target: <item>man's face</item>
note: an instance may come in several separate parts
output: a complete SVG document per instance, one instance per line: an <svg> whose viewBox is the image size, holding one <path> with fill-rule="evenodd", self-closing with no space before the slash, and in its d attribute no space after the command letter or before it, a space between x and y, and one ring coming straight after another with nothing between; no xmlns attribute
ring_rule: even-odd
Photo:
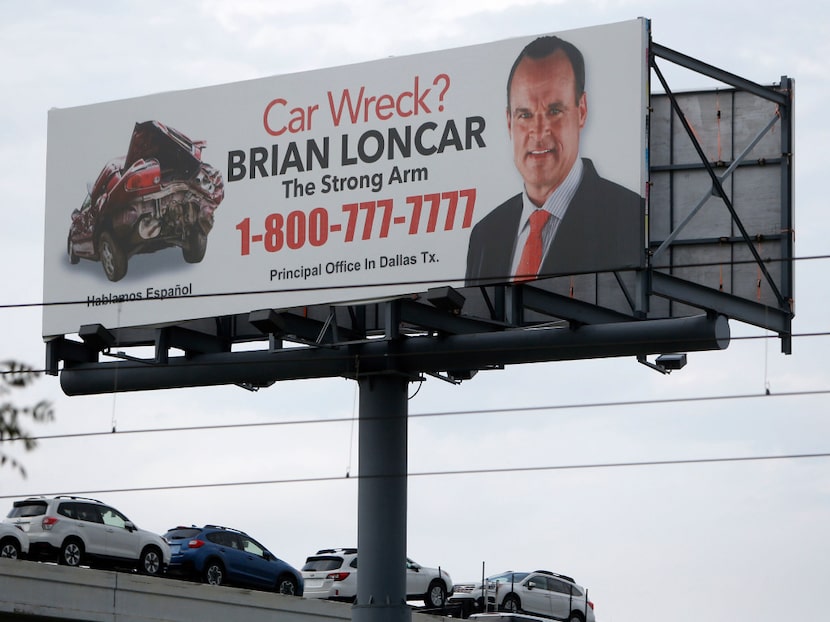
<svg viewBox="0 0 830 622"><path fill-rule="evenodd" d="M587 104L585 94L575 101L575 76L567 55L559 50L553 54L542 59L524 58L516 68L510 90L510 107L507 112L508 129L513 145L515 165L523 178L529 198L537 205L541 205L562 182L578 156L579 150L579 133L585 123L587 115Z"/></svg>

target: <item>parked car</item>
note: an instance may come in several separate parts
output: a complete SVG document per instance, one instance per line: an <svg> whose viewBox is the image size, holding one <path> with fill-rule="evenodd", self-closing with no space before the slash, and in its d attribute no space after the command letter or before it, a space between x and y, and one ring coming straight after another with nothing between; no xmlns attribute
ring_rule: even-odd
<svg viewBox="0 0 830 622"><path fill-rule="evenodd" d="M319 549L316 554L308 557L302 571L305 582L305 597L310 598L324 598L353 602L357 594L357 548ZM406 580L407 600L422 600L428 608L437 608L443 605L452 585L452 581L448 573L441 569L425 567L407 558L406 567Z"/></svg>
<svg viewBox="0 0 830 622"><path fill-rule="evenodd" d="M25 532L20 528L14 525L6 523L0 523L0 557L17 559L26 557L29 550L29 539Z"/></svg>
<svg viewBox="0 0 830 622"><path fill-rule="evenodd" d="M463 612L500 611L510 613L528 613L570 622L595 622L594 605L588 598L586 589L576 584L572 577L543 570L530 572L516 572L510 571L489 577L482 583L471 583L455 585L448 602L460 606Z"/></svg>
<svg viewBox="0 0 830 622"><path fill-rule="evenodd" d="M114 282L123 278L127 271L129 257L135 254L152 252L172 246L180 246L185 262L200 263L206 254L207 237L214 224L214 212L224 198L224 184L220 171L201 160L206 142L194 141L182 133L157 121L147 121L135 125L126 156L116 158L107 163L87 190L87 195L80 208L72 212L67 244L70 263L76 264L83 258L100 261L107 279Z"/></svg>
<svg viewBox="0 0 830 622"><path fill-rule="evenodd" d="M128 566L148 575L161 575L170 559L170 550L166 543L159 535L140 529L121 512L97 500L72 496L58 496L53 498L37 497L16 501L4 521L16 526L27 534L30 545L29 554L31 558L57 560L61 565L78 566L82 563L120 567Z"/></svg>
<svg viewBox="0 0 830 622"><path fill-rule="evenodd" d="M303 596L303 578L300 572L286 562L278 558L262 545L242 531L215 525L181 527L170 528L164 536L172 551L168 574L202 581L212 585L230 584L258 589L271 590L284 594Z"/></svg>

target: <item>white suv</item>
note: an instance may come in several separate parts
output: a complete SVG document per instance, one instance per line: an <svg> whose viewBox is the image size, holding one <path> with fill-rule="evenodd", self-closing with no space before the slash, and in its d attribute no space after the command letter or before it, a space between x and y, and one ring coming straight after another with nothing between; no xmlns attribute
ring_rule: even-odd
<svg viewBox="0 0 830 622"><path fill-rule="evenodd" d="M145 574L158 575L163 572L170 560L170 548L159 535L138 528L125 516L115 509L96 500L70 496L58 496L53 498L35 497L15 502L4 522L16 525L26 533L30 542L29 558L34 559L41 558L56 559L62 565L74 566L91 562L113 566L130 566Z"/></svg>
<svg viewBox="0 0 830 622"><path fill-rule="evenodd" d="M321 549L314 555L308 557L301 571L304 579L304 598L324 598L353 602L357 593L357 549L353 548ZM407 600L423 600L427 608L439 608L443 606L453 582L445 570L424 567L407 558L406 567L406 580Z"/></svg>
<svg viewBox="0 0 830 622"><path fill-rule="evenodd" d="M11 558L15 559L24 557L28 554L29 546L29 541L27 535L21 530L12 525L0 523L0 557Z"/></svg>
<svg viewBox="0 0 830 622"><path fill-rule="evenodd" d="M587 590L581 586L577 585L571 577L543 570L530 572L517 572L509 571L487 578L484 585L480 583L460 584L453 586L453 592L449 599L449 604L460 606L463 614L479 611L493 611L513 613L528 613L570 622L595 622L594 605L588 598Z"/></svg>

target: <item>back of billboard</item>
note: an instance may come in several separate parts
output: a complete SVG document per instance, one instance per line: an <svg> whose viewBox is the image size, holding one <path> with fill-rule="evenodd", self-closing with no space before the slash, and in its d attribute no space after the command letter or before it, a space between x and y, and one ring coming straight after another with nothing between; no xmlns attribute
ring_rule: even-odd
<svg viewBox="0 0 830 622"><path fill-rule="evenodd" d="M539 207L534 189L544 184L530 168L577 150L568 196L549 198L545 208L560 231L542 243L563 250L555 264L534 267L528 278L642 268L644 263L645 229L648 20L640 19L620 23L482 45L343 67L50 111L48 128L43 337L76 333L81 325L100 324L109 328L158 325L264 309L357 302L398 296L433 288L515 280L527 228L522 213ZM585 69L584 93L537 96L527 93L527 76L517 73L513 106L507 104L507 82L514 62L527 45L538 39L582 56ZM564 218L562 205L580 200L599 207L580 223ZM605 240L597 233L603 222L617 233Z"/></svg>

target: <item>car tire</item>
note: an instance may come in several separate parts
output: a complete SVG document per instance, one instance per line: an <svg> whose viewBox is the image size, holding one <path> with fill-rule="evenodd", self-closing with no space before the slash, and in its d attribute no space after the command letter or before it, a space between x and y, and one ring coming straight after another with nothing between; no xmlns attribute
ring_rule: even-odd
<svg viewBox="0 0 830 622"><path fill-rule="evenodd" d="M61 545L58 558L58 563L65 566L76 567L80 566L84 553L83 543L76 538L69 538Z"/></svg>
<svg viewBox="0 0 830 622"><path fill-rule="evenodd" d="M502 610L514 613L517 613L521 612L521 604L519 598L513 594L509 594L504 600L502 604Z"/></svg>
<svg viewBox="0 0 830 622"><path fill-rule="evenodd" d="M424 602L427 608L442 608L445 602L447 595L446 587L442 581L434 580L430 584L426 593L424 596Z"/></svg>
<svg viewBox="0 0 830 622"><path fill-rule="evenodd" d="M19 543L16 539L9 537L0 542L0 557L5 558L17 559L21 558L21 547Z"/></svg>
<svg viewBox="0 0 830 622"><path fill-rule="evenodd" d="M69 257L70 262L73 266L80 262L80 258L75 253L72 244L71 239L68 239L67 244L67 250Z"/></svg>
<svg viewBox="0 0 830 622"><path fill-rule="evenodd" d="M156 546L147 546L142 552L140 557L138 570L142 574L153 576L159 576L162 572L162 568L163 560L161 551Z"/></svg>
<svg viewBox="0 0 830 622"><path fill-rule="evenodd" d="M225 570L223 564L217 560L211 560L206 565L202 576L203 582L212 585L223 585L225 582Z"/></svg>
<svg viewBox="0 0 830 622"><path fill-rule="evenodd" d="M102 266L107 277L111 282L116 282L122 279L125 275L127 271L127 257L125 253L117 244L109 231L105 231L101 233L98 244L98 252Z"/></svg>
<svg viewBox="0 0 830 622"><path fill-rule="evenodd" d="M276 592L281 594L290 595L298 595L299 587L297 580L293 576L285 574L279 577L276 584Z"/></svg>
<svg viewBox="0 0 830 622"><path fill-rule="evenodd" d="M207 235L197 227L192 230L188 236L186 245L182 247L182 255L185 261L192 264L201 262L206 254L207 240Z"/></svg>
<svg viewBox="0 0 830 622"><path fill-rule="evenodd" d="M568 622L585 622L584 619L583 614L579 611L572 611L568 619Z"/></svg>

